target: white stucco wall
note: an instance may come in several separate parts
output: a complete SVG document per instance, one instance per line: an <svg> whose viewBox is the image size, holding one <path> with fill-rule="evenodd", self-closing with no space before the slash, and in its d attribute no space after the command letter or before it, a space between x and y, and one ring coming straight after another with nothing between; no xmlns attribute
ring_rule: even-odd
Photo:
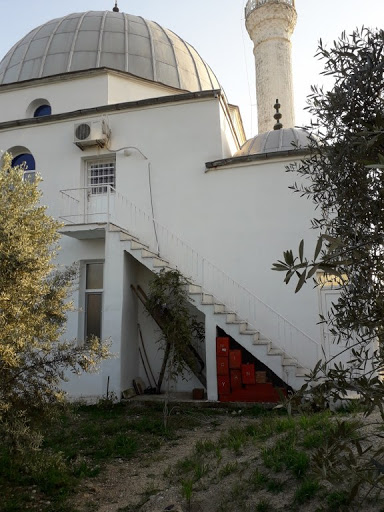
<svg viewBox="0 0 384 512"><path fill-rule="evenodd" d="M44 99L52 106L52 114L57 114L105 105L134 101L177 94L179 90L154 82L137 78L132 75L115 72L109 72L102 70L95 70L91 77L81 72L65 76L53 77L21 83L0 86L0 122L33 117L33 110L28 108L35 100Z"/></svg>
<svg viewBox="0 0 384 512"><path fill-rule="evenodd" d="M106 73L94 76L60 80L50 79L34 81L25 84L7 85L0 87L0 122L26 118L32 116L28 114L28 107L35 99L44 99L48 101L52 109L52 114L56 114L104 105L108 104L108 77Z"/></svg>
<svg viewBox="0 0 384 512"><path fill-rule="evenodd" d="M139 148L146 158L133 149L127 157L122 150L116 156L116 188L126 199L151 216L151 198L154 214L158 222L187 243L197 252L315 339L319 338L317 293L308 286L298 295L294 295L292 286L283 285L283 275L270 270L272 263L281 258L283 250L297 246L301 238L313 239L314 234L309 231L310 219L313 215L313 206L287 188L295 181L294 176L285 172L286 160L268 160L206 172L205 162L230 156L234 142L218 97L189 101L155 105L109 113L108 119L112 132L110 150L129 146ZM103 337L113 336L113 350L119 357L103 364L100 376L74 377L67 387L72 395L106 394L106 377L110 376L110 390L128 387L131 373L138 367L137 333L132 323L134 315L126 318L124 310L135 307L129 295L128 284L138 276L145 282L147 278L119 248L118 233L107 235L107 247L102 240L81 241L63 236L60 262L67 264L77 260L106 259ZM14 146L26 146L32 153L44 180L42 184L43 202L49 205L49 213L58 216L62 211L60 190L84 187L84 163L88 158L111 154L104 149L90 148L83 152L73 144L74 123L101 119L99 115L4 130L0 129L0 148L5 150ZM54 102L65 104L68 90L56 85ZM72 314L68 324L68 338L77 337L77 316ZM146 337L153 337L153 331L139 306L138 318L143 321ZM119 214L122 222L132 218L122 209ZM199 385L198 380L185 385L188 389ZM215 353L209 350L211 365ZM149 184L149 163L151 176L151 191ZM184 389L184 383L179 383L179 389ZM18 109L14 103L8 108ZM73 298L79 302L78 292ZM151 357L157 359L151 349Z"/></svg>
<svg viewBox="0 0 384 512"><path fill-rule="evenodd" d="M180 91L171 87L157 83L135 78L134 76L124 76L112 73L108 75L108 104L113 104L122 102L135 101L150 98L161 97L169 95L176 94Z"/></svg>

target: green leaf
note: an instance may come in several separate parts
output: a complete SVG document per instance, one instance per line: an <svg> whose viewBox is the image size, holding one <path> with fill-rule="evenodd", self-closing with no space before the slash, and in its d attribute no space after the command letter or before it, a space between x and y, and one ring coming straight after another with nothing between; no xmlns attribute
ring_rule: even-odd
<svg viewBox="0 0 384 512"><path fill-rule="evenodd" d="M304 245L304 240L302 239L299 245L299 254L300 262L303 262Z"/></svg>
<svg viewBox="0 0 384 512"><path fill-rule="evenodd" d="M307 277L307 279L311 278L316 273L319 268L319 266L317 263L316 265L312 265L314 266L309 270Z"/></svg>
<svg viewBox="0 0 384 512"><path fill-rule="evenodd" d="M318 239L317 244L315 249L314 258L314 262L317 259L320 253L322 246L323 242L323 238L321 235Z"/></svg>
<svg viewBox="0 0 384 512"><path fill-rule="evenodd" d="M306 270L304 270L300 277L300 278L296 287L295 292L296 293L301 289L304 284L306 280Z"/></svg>

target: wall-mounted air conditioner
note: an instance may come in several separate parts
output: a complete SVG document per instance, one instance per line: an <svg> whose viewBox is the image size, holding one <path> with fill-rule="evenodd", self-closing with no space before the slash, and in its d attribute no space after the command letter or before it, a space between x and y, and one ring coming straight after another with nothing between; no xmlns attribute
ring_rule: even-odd
<svg viewBox="0 0 384 512"><path fill-rule="evenodd" d="M106 145L109 140L111 132L107 122L105 119L100 120L80 123L75 124L74 129L74 142L82 151L87 147L97 146L102 147Z"/></svg>

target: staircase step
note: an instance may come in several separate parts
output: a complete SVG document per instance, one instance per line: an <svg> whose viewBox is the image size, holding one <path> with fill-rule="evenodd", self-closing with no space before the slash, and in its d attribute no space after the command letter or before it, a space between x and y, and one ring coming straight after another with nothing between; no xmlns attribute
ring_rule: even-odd
<svg viewBox="0 0 384 512"><path fill-rule="evenodd" d="M223 304L218 303L214 304L214 313L217 314L222 313L226 313L226 306Z"/></svg>
<svg viewBox="0 0 384 512"><path fill-rule="evenodd" d="M296 369L296 377L301 377L303 378L308 376L309 374L309 370L299 366Z"/></svg>
<svg viewBox="0 0 384 512"><path fill-rule="evenodd" d="M191 294L202 294L203 292L203 291L202 287L198 285L191 284L189 285L188 286L188 293Z"/></svg>
<svg viewBox="0 0 384 512"><path fill-rule="evenodd" d="M206 305L210 304L214 304L214 299L213 295L203 293L202 296L201 304L206 304Z"/></svg>
<svg viewBox="0 0 384 512"><path fill-rule="evenodd" d="M168 262L157 257L153 257L152 263L154 268L171 268Z"/></svg>
<svg viewBox="0 0 384 512"><path fill-rule="evenodd" d="M247 322L244 322L239 325L239 330L240 334L256 334L258 331L256 329L252 329Z"/></svg>
<svg viewBox="0 0 384 512"><path fill-rule="evenodd" d="M239 320L236 313L228 313L226 319L226 323L235 323L239 321Z"/></svg>
<svg viewBox="0 0 384 512"><path fill-rule="evenodd" d="M134 250L141 250L143 249L148 250L148 246L145 245L134 240L132 240L131 243L131 249Z"/></svg>
<svg viewBox="0 0 384 512"><path fill-rule="evenodd" d="M275 347L273 347L268 350L268 355L282 355L284 354L283 350L280 349Z"/></svg>
<svg viewBox="0 0 384 512"><path fill-rule="evenodd" d="M130 241L134 240L137 241L137 239L133 236L127 233L123 232L120 231L120 241Z"/></svg>
<svg viewBox="0 0 384 512"><path fill-rule="evenodd" d="M243 335L249 335L253 336L259 333L257 332L259 331L247 329L245 330L240 330L240 334Z"/></svg>
<svg viewBox="0 0 384 512"><path fill-rule="evenodd" d="M253 337L253 345L269 345L270 343L270 341L268 339L264 338L261 339L259 336L259 334L255 334Z"/></svg>
<svg viewBox="0 0 384 512"><path fill-rule="evenodd" d="M142 258L149 258L158 257L158 254L155 253L150 251L147 249L142 249L141 254Z"/></svg>
<svg viewBox="0 0 384 512"><path fill-rule="evenodd" d="M297 366L298 363L296 359L286 356L284 357L283 358L282 365L285 366Z"/></svg>

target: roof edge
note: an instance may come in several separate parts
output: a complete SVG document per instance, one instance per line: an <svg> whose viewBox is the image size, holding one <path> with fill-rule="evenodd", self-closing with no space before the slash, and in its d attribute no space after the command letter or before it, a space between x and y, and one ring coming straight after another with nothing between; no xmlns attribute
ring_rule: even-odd
<svg viewBox="0 0 384 512"><path fill-rule="evenodd" d="M0 93L7 90L12 90L44 84L59 82L76 79L86 78L99 75L110 74L127 78L131 78L139 81L143 81L152 85L169 89L175 91L182 91L189 92L184 89L179 89L161 82L144 78L126 71L116 69L107 67L101 67L99 68L92 68L66 72L39 78L35 78L26 80L13 82L4 84L0 84Z"/></svg>
<svg viewBox="0 0 384 512"><path fill-rule="evenodd" d="M109 113L155 105L160 105L213 98L220 98L223 94L221 89L183 93L179 94L120 103L95 107L46 116L8 121L0 123L0 130L25 126L32 126L38 124L48 124L53 122L93 115Z"/></svg>
<svg viewBox="0 0 384 512"><path fill-rule="evenodd" d="M234 165L247 163L251 163L255 161L266 160L273 160L284 157L290 158L308 155L311 151L307 149L296 149L292 150L288 150L259 154L247 155L222 159L204 163L206 167L206 172L210 170L214 170L218 168Z"/></svg>

